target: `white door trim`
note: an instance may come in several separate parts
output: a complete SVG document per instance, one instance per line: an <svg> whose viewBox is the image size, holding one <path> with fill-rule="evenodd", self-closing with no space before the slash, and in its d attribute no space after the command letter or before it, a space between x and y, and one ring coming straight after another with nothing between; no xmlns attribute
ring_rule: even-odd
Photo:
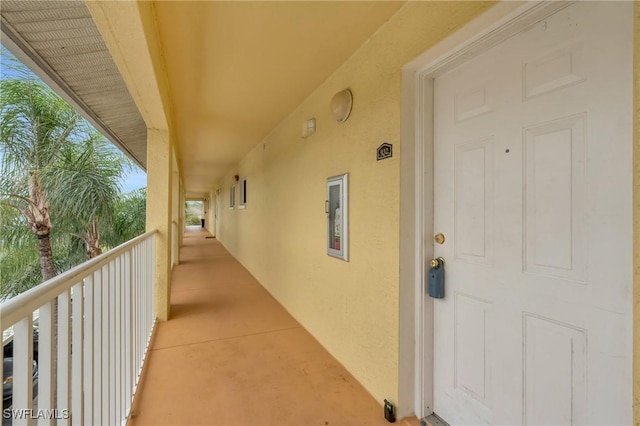
<svg viewBox="0 0 640 426"><path fill-rule="evenodd" d="M398 413L400 417L414 413L420 419L433 413L433 303L425 294L423 278L426 272L425 260L433 255L433 241L429 238L433 233L433 81L438 75L516 34L528 26L568 6L573 2L552 2L530 1L523 3L504 2L498 4L484 13L404 67L402 80L401 163L400 226L400 295L399 390Z"/></svg>

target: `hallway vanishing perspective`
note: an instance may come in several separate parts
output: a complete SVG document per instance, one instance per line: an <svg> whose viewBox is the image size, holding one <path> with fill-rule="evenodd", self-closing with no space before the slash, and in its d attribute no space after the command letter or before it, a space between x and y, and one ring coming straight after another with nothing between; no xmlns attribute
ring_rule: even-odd
<svg viewBox="0 0 640 426"><path fill-rule="evenodd" d="M201 227L187 227L179 264L174 268L171 295L172 308L170 320L158 324L134 405L130 425L385 425L381 403L375 400L224 248L221 244Z"/></svg>

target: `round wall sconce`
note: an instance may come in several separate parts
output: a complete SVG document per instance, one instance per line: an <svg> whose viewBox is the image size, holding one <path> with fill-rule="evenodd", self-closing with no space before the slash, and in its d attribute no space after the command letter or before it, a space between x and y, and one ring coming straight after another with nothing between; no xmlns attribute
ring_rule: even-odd
<svg viewBox="0 0 640 426"><path fill-rule="evenodd" d="M337 122L343 122L347 120L349 116L352 109L353 99L352 92L348 89L344 89L333 96L330 102L330 108L333 115Z"/></svg>

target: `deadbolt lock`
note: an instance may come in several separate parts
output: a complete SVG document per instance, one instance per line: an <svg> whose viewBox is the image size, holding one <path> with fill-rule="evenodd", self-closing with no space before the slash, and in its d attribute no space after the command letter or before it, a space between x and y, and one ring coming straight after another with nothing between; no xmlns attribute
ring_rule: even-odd
<svg viewBox="0 0 640 426"><path fill-rule="evenodd" d="M430 267L435 268L439 268L440 266L445 264L445 261L443 257L439 257L435 259L432 259L430 262Z"/></svg>
<svg viewBox="0 0 640 426"><path fill-rule="evenodd" d="M445 238L444 234L440 233L439 233L435 235L434 240L437 244L442 244L445 242Z"/></svg>

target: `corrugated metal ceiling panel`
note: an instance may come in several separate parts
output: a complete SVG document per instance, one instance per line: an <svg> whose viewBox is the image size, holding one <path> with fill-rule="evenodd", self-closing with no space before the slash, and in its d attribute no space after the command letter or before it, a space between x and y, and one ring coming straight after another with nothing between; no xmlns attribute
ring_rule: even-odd
<svg viewBox="0 0 640 426"><path fill-rule="evenodd" d="M37 63L45 65L40 68L55 81L63 81L62 88L80 104L86 114L101 127L102 132L131 156L142 166L146 168L146 126L113 61L83 1L25 1L3 0L0 12L2 19L2 29L17 45L25 45L24 53Z"/></svg>

